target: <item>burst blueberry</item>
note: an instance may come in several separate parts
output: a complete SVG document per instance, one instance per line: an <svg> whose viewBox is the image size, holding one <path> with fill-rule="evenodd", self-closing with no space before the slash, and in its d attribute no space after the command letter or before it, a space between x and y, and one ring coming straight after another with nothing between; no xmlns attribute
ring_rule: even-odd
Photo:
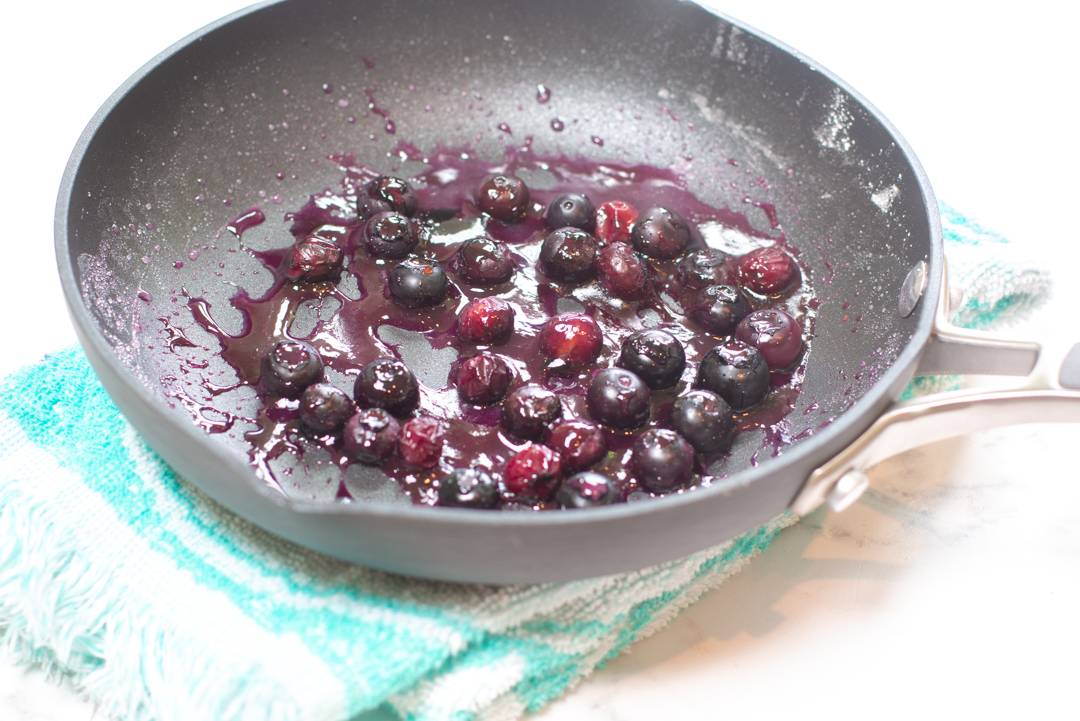
<svg viewBox="0 0 1080 721"><path fill-rule="evenodd" d="M557 453L548 447L537 444L529 444L510 459L503 474L503 483L509 493L519 498L545 500L550 497L557 484L562 472L561 462Z"/></svg>
<svg viewBox="0 0 1080 721"><path fill-rule="evenodd" d="M309 235L289 248L283 261L282 270L285 277L290 280L300 282L314 282L336 278L340 273L343 263L343 254L340 248L331 240L315 235Z"/></svg>
<svg viewBox="0 0 1080 721"><path fill-rule="evenodd" d="M513 308L508 302L498 297L488 296L469 301L460 312L457 323L457 335L461 340L472 343L489 345L505 343L513 333L515 314Z"/></svg>
<svg viewBox="0 0 1080 721"><path fill-rule="evenodd" d="M559 453L564 468L570 471L586 469L596 463L607 454L607 443L602 427L589 421L574 419L564 421L550 428L545 437L545 444Z"/></svg>
<svg viewBox="0 0 1080 721"><path fill-rule="evenodd" d="M384 462L392 455L398 444L402 427L397 419L383 408L368 408L361 410L348 419L344 426L343 437L343 451L347 457L367 465L378 465Z"/></svg>
<svg viewBox="0 0 1080 721"><path fill-rule="evenodd" d="M499 356L486 352L482 352L462 362L456 372L456 383L459 395L465 402L480 405L489 405L501 400L506 393L513 379L513 373L507 363Z"/></svg>
<svg viewBox="0 0 1080 721"><path fill-rule="evenodd" d="M510 280L515 271L512 255L506 244L486 236L482 236L465 241L459 249L455 261L456 273L470 283L480 286L490 286L502 284Z"/></svg>
<svg viewBox="0 0 1080 721"><path fill-rule="evenodd" d="M390 176L380 176L370 182L366 188L368 196L376 200L386 203L394 211L412 217L416 212L418 205L418 197L410 185L402 179Z"/></svg>
<svg viewBox="0 0 1080 721"><path fill-rule="evenodd" d="M652 294L652 269L645 257L635 252L633 248L625 243L614 242L601 249L597 258L597 273L601 283L611 295L626 301L643 300Z"/></svg>
<svg viewBox="0 0 1080 721"><path fill-rule="evenodd" d="M429 416L416 416L402 424L397 446L398 455L406 466L422 469L430 469L438 465L444 444L445 430L439 421Z"/></svg>

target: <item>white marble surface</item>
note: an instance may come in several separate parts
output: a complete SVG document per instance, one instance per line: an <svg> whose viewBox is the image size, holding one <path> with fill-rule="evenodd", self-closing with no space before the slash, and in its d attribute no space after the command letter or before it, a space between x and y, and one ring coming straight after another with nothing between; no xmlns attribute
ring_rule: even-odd
<svg viewBox="0 0 1080 721"><path fill-rule="evenodd" d="M878 466L871 475L872 490L845 514L816 513L785 533L752 566L542 714L544 721L808 715L812 717L1066 717L1074 714L1075 649L1080 639L1080 478L1075 459L1076 427L1038 425L984 432L925 447ZM915 148L940 196L1046 258L1055 271L1055 299L1018 334L1080 338L1078 266L1080 234L1073 220L1078 187L1077 62L1072 34L1080 17L1075 5L1047 1L983 3L913 0L902 3L870 3L848 0L732 2L722 9L797 48L849 81L887 115ZM6 12L8 33L0 49L4 85L2 197L8 202L5 250L16 253L0 289L5 335L24 339L4 346L0 375L74 341L54 277L51 244L52 206L67 154L95 109L124 78L173 40L243 3L232 0L193 0L174 4L109 0L99 3L22 4ZM102 718L67 686L0 661L0 718L13 721L79 721ZM11 313L30 302L35 313Z"/></svg>

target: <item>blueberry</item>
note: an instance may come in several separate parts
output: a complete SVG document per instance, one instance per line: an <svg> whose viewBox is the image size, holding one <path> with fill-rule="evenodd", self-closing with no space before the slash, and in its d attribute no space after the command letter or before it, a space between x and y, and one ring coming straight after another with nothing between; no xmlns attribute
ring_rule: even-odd
<svg viewBox="0 0 1080 721"><path fill-rule="evenodd" d="M523 217L529 205L529 190L523 181L511 175L496 174L487 176L480 184L475 199L477 207L483 212L498 220L506 223L515 222Z"/></svg>
<svg viewBox="0 0 1080 721"><path fill-rule="evenodd" d="M627 430L639 427L648 420L650 412L651 394L647 385L635 374L628 370L616 367L601 370L595 374L588 387L586 395L586 407L593 419L610 427L621 430Z"/></svg>
<svg viewBox="0 0 1080 721"><path fill-rule="evenodd" d="M322 380L324 371L323 361L314 347L305 342L293 340L283 340L277 342L263 357L261 363L261 382L271 394L293 398L299 397L306 387Z"/></svg>
<svg viewBox="0 0 1080 721"><path fill-rule="evenodd" d="M714 392L707 390L694 390L675 400L668 418L670 425L702 454L710 454L727 451L730 446L731 438L734 428L734 421L731 408L726 401Z"/></svg>
<svg viewBox="0 0 1080 721"><path fill-rule="evenodd" d="M793 318L783 311L771 309L763 309L751 313L742 319L735 331L734 337L758 349L771 369L783 369L792 365L798 358L803 348L801 328Z"/></svg>
<svg viewBox="0 0 1080 721"><path fill-rule="evenodd" d="M770 384L769 366L758 350L736 339L729 338L707 352L700 363L696 383L697 387L712 391L720 396L736 411L744 410L760 402L768 392Z"/></svg>
<svg viewBox="0 0 1080 721"><path fill-rule="evenodd" d="M398 304L408 308L422 308L438 305L446 298L449 288L449 284L446 274L436 261L412 255L394 267L390 274L388 286L392 297Z"/></svg>
<svg viewBox="0 0 1080 721"><path fill-rule="evenodd" d="M458 468L440 481L438 492L438 505L445 506L485 509L495 508L499 504L500 494L498 485L494 478L482 468Z"/></svg>
<svg viewBox="0 0 1080 721"><path fill-rule="evenodd" d="M414 190L402 179L390 176L380 176L369 183L367 187L367 193L371 198L384 202L389 205L392 210L410 217L415 215L418 205L418 199Z"/></svg>
<svg viewBox="0 0 1080 721"><path fill-rule="evenodd" d="M737 270L731 257L717 249L710 248L688 254L678 265L678 277L682 284L692 289L696 290L715 285L736 285L738 277Z"/></svg>
<svg viewBox="0 0 1080 721"><path fill-rule="evenodd" d="M334 278L339 275L343 264L343 254L340 248L331 240L315 235L309 235L292 246L285 255L282 268L285 277L290 280L305 282L314 282Z"/></svg>
<svg viewBox="0 0 1080 721"><path fill-rule="evenodd" d="M635 249L647 256L663 260L671 259L680 255L691 242L690 226L680 214L666 208L650 208L636 220L631 233L631 241Z"/></svg>
<svg viewBox="0 0 1080 721"><path fill-rule="evenodd" d="M354 384L354 398L359 406L383 408L400 417L409 414L416 406L419 401L419 386L413 374L400 360L380 359L363 366Z"/></svg>
<svg viewBox="0 0 1080 721"><path fill-rule="evenodd" d="M669 429L650 429L637 438L633 447L631 465L637 479L648 490L655 493L664 493L681 487L689 481L693 473L695 456L693 447L678 433Z"/></svg>
<svg viewBox="0 0 1080 721"><path fill-rule="evenodd" d="M465 402L480 405L489 405L502 399L506 393L514 376L508 364L496 354L482 352L461 363L456 372L456 383L459 395Z"/></svg>
<svg viewBox="0 0 1080 721"><path fill-rule="evenodd" d="M359 221L364 222L376 215L389 212L395 212L394 207L388 202L380 198L374 198L366 195L362 195L357 198L357 212Z"/></svg>
<svg viewBox="0 0 1080 721"><path fill-rule="evenodd" d="M516 389L507 396L502 407L502 424L513 435L522 439L534 439L541 435L548 426L562 416L562 406L559 397L553 392L538 385L528 385Z"/></svg>
<svg viewBox="0 0 1080 721"><path fill-rule="evenodd" d="M740 282L744 288L763 296L776 296L797 285L801 280L801 273L793 258L778 247L770 246L753 250L741 257L738 262L738 270Z"/></svg>
<svg viewBox="0 0 1080 721"><path fill-rule="evenodd" d="M537 444L529 444L513 456L508 463L503 476L503 483L509 493L519 497L541 500L546 500L555 489L562 472L560 457L551 448Z"/></svg>
<svg viewBox="0 0 1080 721"><path fill-rule="evenodd" d="M590 316L579 313L564 313L555 316L546 321L541 328L538 338L540 351L545 357L575 366L586 365L595 361L601 350L603 339L602 331L596 321Z"/></svg>
<svg viewBox="0 0 1080 721"><path fill-rule="evenodd" d="M515 270L511 253L505 243L484 236L471 239L462 244L457 253L455 264L456 272L470 283L481 286L492 286L507 282L513 275Z"/></svg>
<svg viewBox="0 0 1080 721"><path fill-rule="evenodd" d="M618 365L635 373L653 390L660 390L675 385L681 377L685 366L685 354L682 344L668 332L656 328L633 333L623 341Z"/></svg>
<svg viewBox="0 0 1080 721"><path fill-rule="evenodd" d="M548 207L545 217L548 227L552 229L560 229L568 226L588 231L592 230L595 225L595 207L590 199L586 195L579 193L565 193L554 199Z"/></svg>
<svg viewBox="0 0 1080 721"><path fill-rule="evenodd" d="M752 311L749 301L743 292L736 287L728 285L717 285L708 287L700 291L690 311L690 317L708 333L720 336L727 336L733 333L738 323Z"/></svg>
<svg viewBox="0 0 1080 721"><path fill-rule="evenodd" d="M307 387L301 394L299 408L300 423L304 430L314 435L326 435L335 433L341 430L349 418L355 414L356 406L348 394L332 385L324 383L316 383Z"/></svg>
<svg viewBox="0 0 1080 721"><path fill-rule="evenodd" d="M381 408L367 408L355 414L345 423L343 435L343 450L346 456L358 462L369 465L379 465L389 458L397 446L401 431L400 423L388 412Z"/></svg>
<svg viewBox="0 0 1080 721"><path fill-rule="evenodd" d="M561 422L548 430L545 439L545 444L559 453L564 468L571 471L583 469L593 465L607 454L607 444L602 427L592 422L574 419Z"/></svg>
<svg viewBox="0 0 1080 721"><path fill-rule="evenodd" d="M604 475L593 472L582 472L567 478L561 485L555 495L555 502L562 508L584 508L608 505L618 501L619 497L618 489L612 481Z"/></svg>
<svg viewBox="0 0 1080 721"><path fill-rule="evenodd" d="M644 256L635 252L631 246L620 242L614 242L601 249L597 259L597 271L601 283L613 296L628 301L644 299L652 294L652 270Z"/></svg>
<svg viewBox="0 0 1080 721"><path fill-rule="evenodd" d="M440 422L429 416L417 416L406 421L402 426L397 448L398 454L402 461L408 466L424 469L433 468L438 465L442 452L444 440L444 430Z"/></svg>
<svg viewBox="0 0 1080 721"><path fill-rule="evenodd" d="M417 230L412 220L403 214L394 212L383 212L373 216L364 225L361 232L361 239L365 249L371 257L386 259L399 259L407 257L420 241Z"/></svg>
<svg viewBox="0 0 1080 721"><path fill-rule="evenodd" d="M572 227L562 227L548 235L541 246L539 261L541 270L550 278L557 281L569 283L580 283L590 280L596 276L596 268L598 253L598 245L596 239L584 230Z"/></svg>
<svg viewBox="0 0 1080 721"><path fill-rule="evenodd" d="M513 308L507 301L497 297L491 296L472 300L466 304L459 314L457 324L457 334L460 339L466 342L489 345L505 343L513 332L515 315Z"/></svg>

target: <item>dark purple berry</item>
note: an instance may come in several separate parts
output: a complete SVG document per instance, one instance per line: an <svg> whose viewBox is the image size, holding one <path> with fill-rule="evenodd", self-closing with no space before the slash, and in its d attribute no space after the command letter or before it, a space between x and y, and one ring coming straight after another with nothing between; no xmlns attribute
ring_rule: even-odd
<svg viewBox="0 0 1080 721"><path fill-rule="evenodd" d="M678 277L681 283L687 287L696 290L715 285L736 285L738 281L738 273L732 258L722 251L710 248L688 254L678 265Z"/></svg>
<svg viewBox="0 0 1080 721"><path fill-rule="evenodd" d="M508 340L514 329L515 312L510 304L501 298L491 296L471 300L459 313L457 325L457 335L462 341L487 345L500 344Z"/></svg>
<svg viewBox="0 0 1080 721"><path fill-rule="evenodd" d="M385 212L374 215L364 225L361 232L361 239L365 249L371 257L386 259L399 259L407 257L420 241L417 230L412 220L403 214L395 212Z"/></svg>
<svg viewBox="0 0 1080 721"><path fill-rule="evenodd" d="M398 420L385 410L380 408L368 408L360 411L354 415L345 423L343 435L343 452L350 458L358 462L369 465L378 465L387 460L393 453L398 444L401 428Z"/></svg>
<svg viewBox="0 0 1080 721"><path fill-rule="evenodd" d="M397 448L399 457L408 466L424 469L436 467L441 456L444 440L444 431L441 423L430 416L417 416L405 422L402 426Z"/></svg>
<svg viewBox="0 0 1080 721"><path fill-rule="evenodd" d="M513 435L522 439L534 439L540 436L550 424L558 420L562 414L562 406L559 397L553 392L538 385L528 385L516 389L507 396L502 406L502 424Z"/></svg>
<svg viewBox="0 0 1080 721"><path fill-rule="evenodd" d="M508 492L515 496L540 500L546 500L554 490L562 471L560 458L556 452L545 446L537 444L529 444L510 459L504 472L503 483Z"/></svg>
<svg viewBox="0 0 1080 721"><path fill-rule="evenodd" d="M456 375L456 383L459 395L466 402L479 405L489 405L503 399L514 377L509 365L499 356L486 352L482 352L460 363Z"/></svg>
<svg viewBox="0 0 1080 721"><path fill-rule="evenodd" d="M690 226L681 215L669 209L657 207L649 209L635 221L631 235L631 241L635 249L649 257L665 260L674 258L681 254L691 242Z"/></svg>
<svg viewBox="0 0 1080 721"><path fill-rule="evenodd" d="M620 242L624 243L630 240L632 226L639 216L639 211L633 206L623 201L610 201L602 204L598 207L595 216L595 235L601 243L606 244Z"/></svg>
<svg viewBox="0 0 1080 721"><path fill-rule="evenodd" d="M393 206L388 202L380 198L375 198L364 195L360 195L357 200L357 209L358 219L363 222L378 214L390 212L395 212Z"/></svg>
<svg viewBox="0 0 1080 721"><path fill-rule="evenodd" d="M632 247L624 243L616 242L608 245L600 250L597 260L597 272L601 283L613 296L628 301L644 299L652 294L652 270L644 256L634 251Z"/></svg>
<svg viewBox="0 0 1080 721"><path fill-rule="evenodd" d="M706 390L694 390L675 400L668 418L670 425L702 454L710 454L727 451L730 446L734 425L732 410L726 401L714 392Z"/></svg>
<svg viewBox="0 0 1080 721"><path fill-rule="evenodd" d="M359 407L374 407L383 408L396 415L403 416L411 412L416 406L419 400L419 386L414 375L400 360L380 359L363 366L357 378L354 387L354 397Z"/></svg>
<svg viewBox="0 0 1080 721"><path fill-rule="evenodd" d="M408 308L422 308L438 305L446 298L449 288L447 276L439 264L435 260L414 256L406 259L394 267L390 274L388 286L392 297L398 304Z"/></svg>
<svg viewBox="0 0 1080 721"><path fill-rule="evenodd" d="M300 425L308 432L314 435L326 435L336 433L342 429L348 419L356 413L356 406L348 394L334 386L326 383L316 383L307 387L301 394L299 408Z"/></svg>
<svg viewBox="0 0 1080 721"><path fill-rule="evenodd" d="M695 455L694 448L678 433L669 429L650 429L637 438L634 444L631 465L637 479L648 490L655 493L664 493L684 486L693 474Z"/></svg>
<svg viewBox="0 0 1080 721"><path fill-rule="evenodd" d="M595 226L595 207L590 199L586 195L579 193L566 193L555 198L548 207L545 217L548 227L552 229L558 229L566 227L572 227L587 231L591 231Z"/></svg>
<svg viewBox="0 0 1080 721"><path fill-rule="evenodd" d="M685 366L685 354L682 344L670 333L656 328L633 333L623 341L618 365L634 372L653 390L660 390L675 385L681 377Z"/></svg>
<svg viewBox="0 0 1080 721"><path fill-rule="evenodd" d="M598 254L598 245L596 239L584 230L572 227L562 227L548 235L542 245L539 258L540 267L544 274L556 281L570 283L580 283L590 280L596 276L596 266Z"/></svg>
<svg viewBox="0 0 1080 721"><path fill-rule="evenodd" d="M485 509L495 508L500 503L500 491L497 483L493 477L483 469L474 467L457 469L441 480L438 491L438 505L443 506Z"/></svg>
<svg viewBox="0 0 1080 721"><path fill-rule="evenodd" d="M740 282L744 288L763 296L776 296L797 285L801 280L801 273L793 258L781 249L773 246L754 249L741 257L738 262L738 269Z"/></svg>
<svg viewBox="0 0 1080 721"><path fill-rule="evenodd" d="M738 325L734 334L737 339L756 348L763 356L771 369L783 369L793 364L802 352L802 330L796 321L789 315L783 311L771 309L764 309L749 313Z"/></svg>
<svg viewBox="0 0 1080 721"><path fill-rule="evenodd" d="M573 366L586 365L596 360L602 347L603 337L600 327L592 317L578 313L564 313L550 318L542 327L539 334L539 345L541 353L549 359L562 361Z"/></svg>
<svg viewBox="0 0 1080 721"><path fill-rule="evenodd" d="M604 475L593 472L582 472L569 477L562 483L555 496L555 502L562 508L585 508L606 505L617 502L619 498L618 489L612 481Z"/></svg>
<svg viewBox="0 0 1080 721"><path fill-rule="evenodd" d="M760 402L769 391L770 379L768 364L757 349L733 338L729 338L707 352L700 364L697 377L696 386L719 394L735 411L742 411Z"/></svg>
<svg viewBox="0 0 1080 721"><path fill-rule="evenodd" d="M607 443L602 426L583 420L568 420L555 425L546 433L545 444L559 453L564 468L570 471L581 470L593 465L607 454Z"/></svg>
<svg viewBox="0 0 1080 721"><path fill-rule="evenodd" d="M594 420L616 429L627 430L639 427L648 421L650 412L651 394L647 385L635 374L628 370L616 367L601 370L595 374L589 385L586 396L586 406L589 413Z"/></svg>
<svg viewBox="0 0 1080 721"><path fill-rule="evenodd" d="M513 176L497 174L487 176L480 184L475 198L477 207L483 212L498 220L507 223L519 220L524 216L529 204L529 191L524 182Z"/></svg>
<svg viewBox="0 0 1080 721"><path fill-rule="evenodd" d="M271 394L293 398L299 397L305 388L322 380L324 371L323 361L314 347L305 342L293 340L283 340L277 342L261 360L261 382Z"/></svg>
<svg viewBox="0 0 1080 721"><path fill-rule="evenodd" d="M700 291L690 311L691 318L708 333L720 336L727 336L732 334L740 320L751 312L749 301L743 292L736 287L727 285L708 286Z"/></svg>
<svg viewBox="0 0 1080 721"><path fill-rule="evenodd" d="M414 190L402 179L390 176L380 176L369 183L367 187L367 194L372 198L387 203L393 211L412 217L416 212L418 205L418 199Z"/></svg>
<svg viewBox="0 0 1080 721"><path fill-rule="evenodd" d="M513 275L515 270L511 253L506 244L487 237L478 237L469 240L462 244L457 253L455 264L456 272L471 284L482 286L498 285L507 282Z"/></svg>
<svg viewBox="0 0 1080 721"><path fill-rule="evenodd" d="M286 252L282 268L285 277L291 281L314 282L334 278L340 273L343 262L343 254L340 248L331 240L314 235L310 235L296 243Z"/></svg>

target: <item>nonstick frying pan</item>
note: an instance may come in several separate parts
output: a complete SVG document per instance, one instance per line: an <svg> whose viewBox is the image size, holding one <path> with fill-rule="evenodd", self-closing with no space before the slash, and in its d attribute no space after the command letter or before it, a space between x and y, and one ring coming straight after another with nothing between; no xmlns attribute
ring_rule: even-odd
<svg viewBox="0 0 1080 721"><path fill-rule="evenodd" d="M55 232L61 278L80 340L106 389L151 445L183 475L226 506L277 534L328 554L387 570L433 578L497 583L566 580L634 569L680 556L742 533L790 507L804 513L828 497L839 508L863 488L861 470L887 454L993 422L1003 407L1013 421L1080 420L1080 394L1059 390L958 397L894 409L895 400L915 372L1028 373L1039 347L950 330L944 320L948 304L940 228L931 187L910 149L886 120L841 81L769 38L690 3L650 0L610 3L548 3L541 13L499 2L362 2L295 0L259 5L213 24L164 52L121 87L92 120L72 155L59 196ZM407 176L419 168L395 154L402 139L419 148L465 145L492 160L528 137L535 152L680 166L692 191L708 204L740 210L758 227L768 227L765 214L742 198L773 204L789 243L801 250L821 303L802 393L786 432L801 439L776 454L754 433L742 435L728 464L738 470L711 487L615 507L570 512L504 513L410 506L376 478L364 479L357 503L336 503L326 481L297 468L286 495L260 481L247 463L243 428L221 429L214 413L194 416L174 394L171 378L202 364L207 374L229 372L215 354L218 345L185 315L184 293L225 309L238 284L255 294L261 288L224 226L251 204L283 212L341 179L341 170L326 157L348 151L364 164ZM225 412L259 402L241 393L199 399ZM1050 385L1080 387L1072 361ZM265 237L266 248L291 243L284 223ZM840 318L852 308L865 316L856 334ZM540 85L552 90L547 103L536 101ZM237 316L216 319L239 328Z"/></svg>

